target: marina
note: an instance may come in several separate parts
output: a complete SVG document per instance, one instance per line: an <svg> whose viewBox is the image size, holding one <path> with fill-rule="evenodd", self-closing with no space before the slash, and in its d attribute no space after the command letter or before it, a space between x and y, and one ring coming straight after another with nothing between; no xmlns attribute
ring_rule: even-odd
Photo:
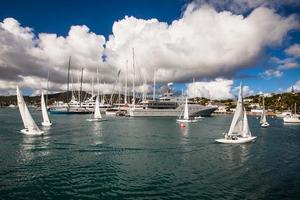
<svg viewBox="0 0 300 200"><path fill-rule="evenodd" d="M263 0L165 0L161 1L139 0L78 1L29 0L25 1L2 1L0 8L0 200L185 200L300 200L300 0L281 1Z"/></svg>
<svg viewBox="0 0 300 200"><path fill-rule="evenodd" d="M248 144L232 145L215 143L214 138L220 138L230 123L232 115L221 115L204 118L201 122L188 124L185 128L181 128L174 122L174 118L112 118L108 121L97 123L86 122L86 115L71 115L67 117L60 115L50 115L53 125L50 129L43 128L44 136L31 137L18 132L22 127L18 109L2 108L0 112L1 128L0 127L1 185L0 191L2 199L28 199L34 196L40 199L91 199L95 198L106 199L144 199L149 197L154 198L175 199L224 199L224 195L230 199L277 199L282 198L299 199L299 180L298 171L300 159L299 151L300 125L284 125L281 118L273 118L267 119L271 125L268 129L260 128L259 119L249 116L249 125L253 135L257 136L256 142ZM42 118L41 112L32 111L33 118L40 124ZM240 184L239 188L233 187Z"/></svg>

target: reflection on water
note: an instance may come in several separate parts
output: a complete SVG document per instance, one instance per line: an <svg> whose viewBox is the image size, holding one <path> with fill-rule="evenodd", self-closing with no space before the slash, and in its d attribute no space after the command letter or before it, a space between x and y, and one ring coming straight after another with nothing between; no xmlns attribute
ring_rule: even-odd
<svg viewBox="0 0 300 200"><path fill-rule="evenodd" d="M179 129L183 136L188 136L189 132L189 124L187 123L185 124L184 125L184 126L179 125L181 124L177 125L179 126Z"/></svg>
<svg viewBox="0 0 300 200"><path fill-rule="evenodd" d="M86 122L87 116L50 116L55 125L48 129L43 129L46 135L36 137L23 135L15 130L22 127L18 110L2 118L8 121L0 127L0 185L6 187L0 187L0 199L29 199L39 193L39 199L225 199L268 199L268 195L272 194L271 199L280 199L280 197L295 197L299 192L299 152L300 126L285 126L280 120L270 119L271 126L266 129L261 129L255 117L249 117L249 122L252 133L257 137L256 142L242 145L226 145L214 143L214 139L219 138L224 129L231 121L232 116L217 116L205 119L199 123L187 124L182 129L173 119L151 118L117 118L104 122Z"/></svg>
<svg viewBox="0 0 300 200"><path fill-rule="evenodd" d="M45 131L44 135L40 136L33 136L22 134L23 141L20 145L19 153L20 159L20 161L24 163L24 162L27 163L36 158L37 157L47 156L50 153L48 147L50 139L50 133L49 135L47 131Z"/></svg>

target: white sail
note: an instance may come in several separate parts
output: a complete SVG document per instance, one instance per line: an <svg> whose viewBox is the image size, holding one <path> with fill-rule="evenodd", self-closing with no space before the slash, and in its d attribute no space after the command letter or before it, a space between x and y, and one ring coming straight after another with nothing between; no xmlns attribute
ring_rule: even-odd
<svg viewBox="0 0 300 200"><path fill-rule="evenodd" d="M186 97L184 112L184 117L182 117L186 120L190 119L189 118L188 107L188 102L186 101L188 101Z"/></svg>
<svg viewBox="0 0 300 200"><path fill-rule="evenodd" d="M243 137L251 137L251 133L250 131L247 117L246 110L244 109L243 124L242 138Z"/></svg>
<svg viewBox="0 0 300 200"><path fill-rule="evenodd" d="M244 111L243 106L243 98L242 89L242 85L240 85L240 90L238 99L236 108L231 125L229 130L228 135L233 135L240 134L243 130Z"/></svg>
<svg viewBox="0 0 300 200"><path fill-rule="evenodd" d="M236 108L233 118L230 128L229 132L225 134L225 138L220 139L216 139L215 141L221 143L229 143L234 144L232 143L238 144L247 143L255 140L256 137L252 137L248 122L246 111L243 105L243 98L242 85L240 85L240 90Z"/></svg>
<svg viewBox="0 0 300 200"><path fill-rule="evenodd" d="M20 101L19 107L20 105L20 111L24 125L26 129L24 132L24 133L32 135L38 135L43 133L38 127L34 121L23 98L23 97L20 92L18 87L17 86L17 90L18 104Z"/></svg>
<svg viewBox="0 0 300 200"><path fill-rule="evenodd" d="M17 101L19 109L23 124L24 124L24 128L28 128L28 125L26 121L25 112L25 102L23 97L20 92L18 85L17 87Z"/></svg>
<svg viewBox="0 0 300 200"><path fill-rule="evenodd" d="M260 124L262 124L267 123L266 116L266 114L264 102L264 96L263 99L263 106L262 113L260 119Z"/></svg>
<svg viewBox="0 0 300 200"><path fill-rule="evenodd" d="M29 111L27 106L26 105L25 103L25 115L26 121L28 124L28 133L31 134L40 134L42 132L38 127L32 117Z"/></svg>
<svg viewBox="0 0 300 200"><path fill-rule="evenodd" d="M264 108L261 113L260 120L260 124L264 123L263 119L265 114L264 113Z"/></svg>
<svg viewBox="0 0 300 200"><path fill-rule="evenodd" d="M94 113L94 118L97 119L102 118L100 111L99 105L100 107L99 102L99 95L97 95L95 104Z"/></svg>
<svg viewBox="0 0 300 200"><path fill-rule="evenodd" d="M43 122L42 124L44 125L48 124L46 125L51 125L51 122L50 122L46 106L44 96L44 94L42 90L41 99L41 106L42 110Z"/></svg>

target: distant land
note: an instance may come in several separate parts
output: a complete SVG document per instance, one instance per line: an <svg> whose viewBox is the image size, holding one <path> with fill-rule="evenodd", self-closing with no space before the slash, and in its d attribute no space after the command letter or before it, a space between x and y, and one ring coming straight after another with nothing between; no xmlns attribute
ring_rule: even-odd
<svg viewBox="0 0 300 200"><path fill-rule="evenodd" d="M273 93L265 97L265 103L266 109L270 109L274 111L280 111L294 109L294 104L297 103L297 110L300 111L300 93L289 92L285 93L281 93L277 94ZM236 104L236 99L213 100L201 97L197 97L195 98L190 98L190 100L203 105L212 104L219 105L223 105L229 108L235 108ZM249 110L255 105L261 105L262 99L261 95L255 95L253 96L249 96L245 98L246 109ZM48 94L48 106L56 101L62 101L67 102L67 92L61 92L63 93ZM12 104L15 105L17 104L16 95L10 96L0 96L0 107L6 107ZM24 96L25 101L30 105L39 106L40 104L40 95L36 96ZM92 95L83 91L81 97L83 100L88 98ZM113 94L113 103L117 103L118 94ZM110 100L112 94L106 94L105 97L106 100ZM124 95L121 94L121 103L124 99ZM69 98L71 98L72 93L69 91ZM129 100L133 97L128 97ZM76 91L75 94L79 94Z"/></svg>

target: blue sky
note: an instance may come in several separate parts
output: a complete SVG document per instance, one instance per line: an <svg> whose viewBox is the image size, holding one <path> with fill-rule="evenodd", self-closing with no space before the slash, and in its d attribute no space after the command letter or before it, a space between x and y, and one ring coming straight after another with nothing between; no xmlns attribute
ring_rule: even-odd
<svg viewBox="0 0 300 200"><path fill-rule="evenodd" d="M90 32L104 36L106 42L110 40L109 35L113 34L112 27L114 23L120 20L127 21L124 16L132 16L137 19L146 20L155 18L160 22L165 22L170 26L174 20L178 20L182 19L187 6L192 3L196 3L195 10L204 5L205 2L215 9L219 12L226 10L230 11L234 15L243 15L245 18L253 12L257 7L264 6L273 9L275 14L283 18L287 18L292 14L299 14L300 6L298 3L293 4L283 3L281 4L276 1L276 5L272 5L271 1L263 5L250 6L246 9L242 8L237 2L233 0L226 4L222 4L217 1L201 1L167 0L162 1L156 0L121 0L99 1L94 0L86 1L61 1L55 0L42 2L33 0L25 1L10 0L1 2L0 13L0 22L10 17L16 20L20 25L20 27L29 27L34 30L30 30L36 39L40 33L54 33L67 39L71 27L75 25L84 25L88 27ZM260 91L267 92L277 92L284 90L293 85L300 79L300 69L298 66L287 69L277 68L284 63L282 60L288 59L296 65L300 62L299 56L286 53L285 50L294 45L300 43L300 35L299 28L294 27L289 29L279 38L274 43L270 42L262 47L254 58L249 63L249 59L241 64L241 66L229 66L233 68L225 72L223 77L221 73L213 73L209 72L195 74L196 81L209 81L219 77L225 79L229 79L234 81L232 87L238 86L241 81L251 89L255 93ZM177 80L178 84L175 85L177 89L186 88L186 82L191 82L193 75L189 74L182 76L178 76ZM162 77L160 82L168 82L168 78ZM278 59L278 62L271 61L274 57ZM299 22L299 16L296 16L294 20ZM26 93L29 93L35 89L28 89ZM203 61L199 62L199 67L202 67ZM16 71L25 66L18 66ZM230 7L230 4L235 5L234 9ZM220 63L226 67L228 63ZM6 91L3 86L0 91ZM141 65L145 64L140 60ZM236 5L240 6L237 10ZM104 47L108 44L102 44ZM237 55L236 59L240 59ZM8 59L4 59L4 63ZM6 81L2 76L2 80Z"/></svg>

